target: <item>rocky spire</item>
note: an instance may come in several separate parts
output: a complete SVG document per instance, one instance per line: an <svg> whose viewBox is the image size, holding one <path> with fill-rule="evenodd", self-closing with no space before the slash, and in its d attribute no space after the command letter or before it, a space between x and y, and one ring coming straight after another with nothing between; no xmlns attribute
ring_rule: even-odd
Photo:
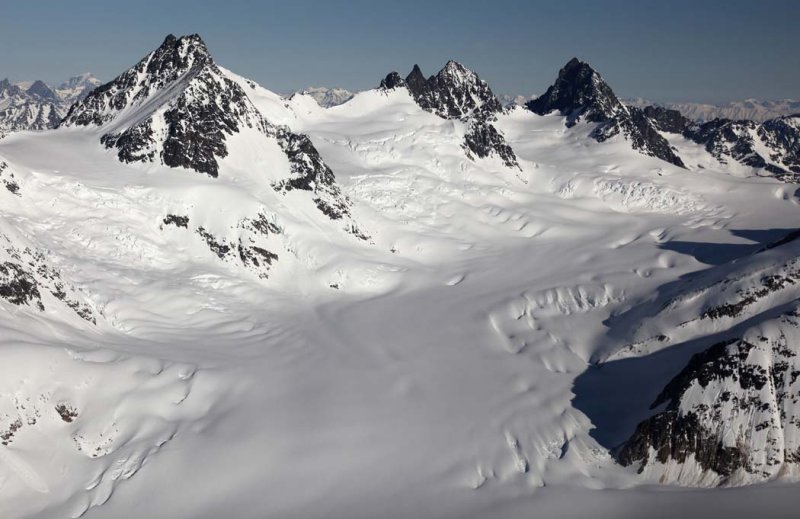
<svg viewBox="0 0 800 519"><path fill-rule="evenodd" d="M567 126L572 126L582 119L592 122L605 122L625 111L624 107L612 90L592 67L576 58L572 58L560 71L554 84L541 96L525 104L528 109L538 114L543 115L556 111L568 116Z"/></svg>
<svg viewBox="0 0 800 519"><path fill-rule="evenodd" d="M655 157L681 167L685 167L681 158L677 155L668 142L659 132L657 127L641 109L628 107L621 103L613 91L597 72L588 64L573 57L560 71L556 80L543 95L527 103L526 107L533 112L542 115L558 112L566 117L565 125L572 128L580 121L599 124L592 130L591 135L599 143L621 134L630 142L633 148L643 154Z"/></svg>

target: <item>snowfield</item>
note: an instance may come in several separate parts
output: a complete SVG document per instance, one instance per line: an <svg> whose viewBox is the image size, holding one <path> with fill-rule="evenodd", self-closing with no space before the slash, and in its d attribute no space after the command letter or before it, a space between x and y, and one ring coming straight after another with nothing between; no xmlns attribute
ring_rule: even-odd
<svg viewBox="0 0 800 519"><path fill-rule="evenodd" d="M305 191L274 188L294 172L283 148L253 127L229 134L217 178L157 162L120 162L117 149L99 143L108 126L71 126L43 132L18 132L0 140L0 182L0 208L0 516L7 518L115 517L240 518L690 517L731 516L786 517L797 504L798 466L787 453L768 474L741 470L726 478L695 461L622 465L615 452L654 411L648 407L696 354L722 339L757 336L751 328L764 324L776 342L787 322L778 315L800 297L793 280L773 291L761 291L764 272L789 278L797 271L798 241L772 246L798 226L797 187L718 161L690 141L672 139L688 169L637 153L621 135L601 143L590 137L594 124L583 121L567 129L564 115L537 115L519 106L501 113L493 123L516 154L520 168L508 167L498 156L469 157L463 145L469 123L424 111L405 88L362 91L343 104L324 109L308 94L284 98L222 68L223 76L240 87L265 121L309 136L351 206L343 219L328 218ZM730 380L676 394L682 409L714 398ZM708 310L740 298L748 290L757 295L734 315L706 319ZM146 104L111 123L113 132L160 111ZM789 452L799 435L777 440L765 434L750 446L758 453L777 442ZM728 408L739 428L751 422Z"/></svg>

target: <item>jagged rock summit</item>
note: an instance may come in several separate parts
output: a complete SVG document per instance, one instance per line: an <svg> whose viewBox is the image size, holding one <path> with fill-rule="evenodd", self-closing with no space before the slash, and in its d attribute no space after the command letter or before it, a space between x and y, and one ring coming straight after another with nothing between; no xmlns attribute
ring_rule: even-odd
<svg viewBox="0 0 800 519"><path fill-rule="evenodd" d="M397 72L389 73L381 83L381 88L387 89L406 87L419 105L426 110L448 119L461 119L473 117L488 117L502 111L502 106L486 82L480 79L477 74L456 61L450 60L438 73L426 79L419 66L415 65L406 78L402 79Z"/></svg>
<svg viewBox="0 0 800 519"><path fill-rule="evenodd" d="M626 111L624 106L598 73L590 65L573 57L560 71L554 84L541 96L526 103L527 108L540 115L545 115L554 111L558 111L567 116L567 126L572 127L581 119L591 122L606 122Z"/></svg>
<svg viewBox="0 0 800 519"><path fill-rule="evenodd" d="M235 132L242 126L266 128L256 109L249 104L243 91L221 73L213 61L203 40L196 34L179 38L169 34L159 47L117 78L99 87L83 100L73 105L61 126L104 126L107 130L102 139L104 146L118 149L119 159L124 162L152 162L157 160L170 167L184 167L213 176L218 176L218 158L227 156L226 137Z"/></svg>
<svg viewBox="0 0 800 519"><path fill-rule="evenodd" d="M387 90L398 88L406 88L419 106L423 109L446 119L456 119L465 122L468 126L463 145L469 156L474 155L481 158L497 155L507 167L520 168L516 156L501 134L491 123L503 109L501 104L486 82L480 79L477 74L456 61L450 60L438 73L426 79L419 66L415 64L412 70L404 80L397 72L391 72L381 81L380 88Z"/></svg>
<svg viewBox="0 0 800 519"><path fill-rule="evenodd" d="M101 86L72 107L62 123L63 127L100 126L104 131L100 141L108 148L115 148L121 162L159 162L170 167L181 167L217 177L220 171L219 162L229 155L228 139L248 128L266 139L275 139L290 162L291 176L275 182L272 187L282 192L297 189L313 192L316 206L331 218L338 219L349 214L349 203L336 185L333 173L324 162L307 136L293 133L286 127L274 125L264 118L241 87L218 68L200 35L178 36L168 35L159 47L112 81Z"/></svg>
<svg viewBox="0 0 800 519"><path fill-rule="evenodd" d="M580 121L598 124L591 134L599 143L621 134L630 142L633 148L643 154L659 158L680 167L685 167L682 160L641 109L626 106L619 100L610 87L590 65L573 57L560 71L556 80L543 95L528 102L525 107L541 116L557 111L566 117L566 127L573 127Z"/></svg>
<svg viewBox="0 0 800 519"><path fill-rule="evenodd" d="M746 120L715 119L701 124L689 124L682 132L684 136L704 146L707 151L721 162L726 163L729 158L746 166L764 170L785 181L796 181L800 176L800 114L775 118L762 123Z"/></svg>

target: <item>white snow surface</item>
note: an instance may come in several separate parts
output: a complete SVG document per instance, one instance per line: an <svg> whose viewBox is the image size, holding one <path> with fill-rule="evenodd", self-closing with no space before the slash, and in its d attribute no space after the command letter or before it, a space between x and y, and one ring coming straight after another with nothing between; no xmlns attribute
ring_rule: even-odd
<svg viewBox="0 0 800 519"><path fill-rule="evenodd" d="M597 144L583 122L568 130L561 115L538 116L518 107L498 116L496 125L518 156L521 170L510 170L497 159L469 160L462 147L465 125L421 110L405 89L361 91L345 104L324 109L308 94L285 99L226 70L268 121L308 134L353 204L353 217L372 240L363 242L322 220L307 198L277 195L270 187L270 165L283 172L285 157L246 132L232 136L217 179L157 164L123 164L99 143L99 130L90 127L16 133L0 141L1 180L12 174L19 191L0 188L0 236L17 249L37 251L96 319L94 325L41 287L43 308L0 301L0 433L14 429L8 445L0 445L0 516L5 518L124 517L204 518L601 517L642 517L642 507L650 507L649 517L698 517L749 512L781 518L796 499L792 473L780 473L770 485L732 490L691 490L655 484L686 481L617 465L592 430L598 425L573 400L582 389L576 382L595 360L612 358L627 345L679 319L672 316L626 334L608 326L626 322L624 311L653 303L656 290L716 261L671 244L696 244L699 250L750 250L759 243L730 231L792 229L798 218L796 187L726 169L692 148L703 169L685 170L633 151L623 138ZM283 230L263 243L280 257L264 280L239 263L216 257L194 228L234 241L242 237L241 222L262 213ZM635 390L650 401L677 370L646 378ZM167 214L188 216L189 230L163 223Z"/></svg>

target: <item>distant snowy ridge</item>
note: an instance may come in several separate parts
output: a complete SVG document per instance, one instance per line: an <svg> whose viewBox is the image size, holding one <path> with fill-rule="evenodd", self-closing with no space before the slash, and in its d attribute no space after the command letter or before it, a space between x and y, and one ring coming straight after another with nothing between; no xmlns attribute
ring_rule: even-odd
<svg viewBox="0 0 800 519"><path fill-rule="evenodd" d="M749 99L721 104L694 103L690 102L664 103L657 103L641 98L631 98L622 100L628 105L642 108L651 105L656 105L679 111L686 117L693 120L704 122L719 118L739 120L747 119L758 122L762 122L779 117L800 113L800 100L787 99L781 100L769 100Z"/></svg>
<svg viewBox="0 0 800 519"><path fill-rule="evenodd" d="M311 96L321 107L328 108L340 105L350 100L354 95L354 93L348 90L340 88L309 87L304 89L296 91L295 94L303 94Z"/></svg>

